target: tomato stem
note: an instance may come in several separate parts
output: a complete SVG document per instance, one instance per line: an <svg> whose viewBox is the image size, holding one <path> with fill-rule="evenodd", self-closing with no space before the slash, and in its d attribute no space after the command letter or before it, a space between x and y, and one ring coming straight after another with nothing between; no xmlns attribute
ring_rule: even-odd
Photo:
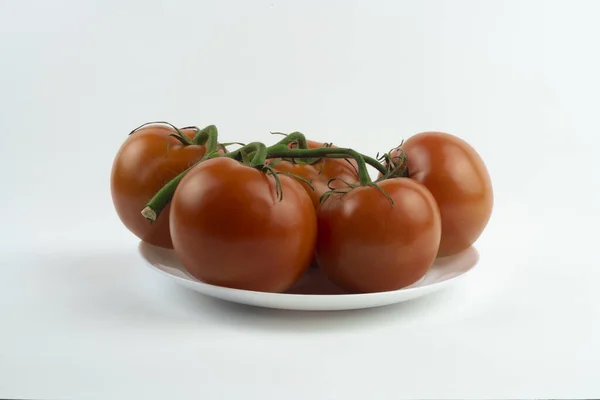
<svg viewBox="0 0 600 400"><path fill-rule="evenodd" d="M187 126L180 129L182 130L186 130L191 129L197 132L200 131L200 128L196 126Z"/></svg>
<svg viewBox="0 0 600 400"><path fill-rule="evenodd" d="M291 143L295 142L298 149L308 149L307 141L305 135L300 132L296 131L286 135L283 139L278 142L275 146L283 144L287 146ZM272 132L272 134L281 134L276 132Z"/></svg>
<svg viewBox="0 0 600 400"><path fill-rule="evenodd" d="M202 161L200 160L178 175L170 181L161 189L153 197L146 205L144 209L140 212L144 217L152 223L156 221L162 211L171 200L178 185L188 172Z"/></svg>
<svg viewBox="0 0 600 400"><path fill-rule="evenodd" d="M202 159L198 161L170 181L154 195L141 212L142 215L151 222L155 222L162 211L171 200L179 183L187 173L200 162L209 158L215 153L217 153L219 148L218 139L218 131L215 125L210 125L198 131L191 142L185 134L176 135L178 139L185 138L190 142L186 144L206 145L206 151Z"/></svg>
<svg viewBox="0 0 600 400"><path fill-rule="evenodd" d="M208 134L207 129L208 127L205 128L197 131L192 140L192 143L196 145L205 145L208 139Z"/></svg>
<svg viewBox="0 0 600 400"><path fill-rule="evenodd" d="M207 142L209 138L209 132L214 129L215 131L216 129L217 128L213 125L209 125L209 126L197 131L192 140L192 143L196 145L205 145Z"/></svg>
<svg viewBox="0 0 600 400"><path fill-rule="evenodd" d="M305 135L300 132L296 131L285 136L282 140L268 148L268 154L267 158L276 158L271 156L272 152L280 151L284 149L289 149L288 145L293 142L297 143L295 150L308 150L308 144ZM356 154L360 154L365 162L383 174L388 173L388 170L378 161L374 158L355 152ZM336 152L331 152L325 156L316 156L311 159L305 161L306 163L313 164L319 161L319 159L324 157L329 158L348 158L349 154L345 152L337 154ZM333 148L327 145L321 148L330 149L341 149L339 148ZM308 157L288 156L288 158L312 158ZM272 134L280 134L282 133L272 132ZM346 149L340 148L343 150L349 150L351 149ZM310 149L314 151L319 149ZM351 156L350 158L355 158Z"/></svg>
<svg viewBox="0 0 600 400"><path fill-rule="evenodd" d="M372 182L367 169L364 156L354 150L345 148L338 148L324 147L313 149L289 149L286 145L278 144L270 147L266 158L346 158L350 157L356 160L358 167L359 180L361 185L368 185ZM374 160L376 164L381 165L375 160Z"/></svg>
<svg viewBox="0 0 600 400"><path fill-rule="evenodd" d="M232 158L245 164L251 166L261 166L265 164L267 156L267 146L260 142L252 142L240 148L225 155L225 157Z"/></svg>
<svg viewBox="0 0 600 400"><path fill-rule="evenodd" d="M267 147L263 143L257 142L252 143L253 144L255 148L255 153L251 161L251 166L261 166L265 164L267 156Z"/></svg>
<svg viewBox="0 0 600 400"><path fill-rule="evenodd" d="M216 125L210 125L202 130L205 131L206 139L202 138L203 143L198 142L197 144L206 145L206 151L202 159L205 160L211 157L215 153L219 150L218 137L218 131ZM196 140L196 137L193 139Z"/></svg>

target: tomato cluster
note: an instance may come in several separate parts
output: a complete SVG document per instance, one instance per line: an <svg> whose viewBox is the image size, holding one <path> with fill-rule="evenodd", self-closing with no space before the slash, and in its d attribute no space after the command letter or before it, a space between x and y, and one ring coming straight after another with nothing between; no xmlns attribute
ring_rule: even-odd
<svg viewBox="0 0 600 400"><path fill-rule="evenodd" d="M314 261L334 283L350 293L363 293L395 290L411 285L423 277L437 258L456 254L470 247L479 237L488 223L493 207L493 192L489 174L480 156L469 144L455 136L440 132L426 132L414 135L378 160L363 155L353 150L307 140L297 131L270 147L256 141L230 153L216 141L216 130L180 129L162 124L152 124L133 132L121 147L113 164L111 188L115 208L124 225L142 240L157 246L173 249L189 273L203 282L232 288L270 292L286 292ZM373 183L366 170L367 163L379 170L379 178Z"/></svg>

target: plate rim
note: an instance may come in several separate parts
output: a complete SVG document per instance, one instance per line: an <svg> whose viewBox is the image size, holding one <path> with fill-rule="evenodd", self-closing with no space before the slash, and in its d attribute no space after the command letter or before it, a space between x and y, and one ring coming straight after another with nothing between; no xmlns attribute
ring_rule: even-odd
<svg viewBox="0 0 600 400"><path fill-rule="evenodd" d="M142 241L140 241L138 248L138 252L146 265L151 267L154 270L166 276L188 284L197 284L213 290L231 293L237 293L268 298L279 298L284 297L298 299L342 299L369 298L386 297L392 294L401 292L406 293L428 289L434 289L452 282L469 274L479 264L480 258L480 254L475 246L471 246L463 251L471 249L475 252L475 258L472 266L460 274L445 280L435 282L422 286L411 286L418 282L418 281L407 287L395 290L379 292L363 293L322 294L281 293L266 292L243 289L225 287L206 283L191 277L187 278L181 277L170 273L159 267L150 261L144 254L143 247L156 248L163 251L173 251L173 249L167 249L158 247Z"/></svg>

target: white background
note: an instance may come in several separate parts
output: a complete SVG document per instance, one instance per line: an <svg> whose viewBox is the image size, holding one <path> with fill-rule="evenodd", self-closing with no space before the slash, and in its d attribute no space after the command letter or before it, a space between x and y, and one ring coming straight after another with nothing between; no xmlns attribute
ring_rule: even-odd
<svg viewBox="0 0 600 400"><path fill-rule="evenodd" d="M383 399L414 398L592 398L600 396L600 306L598 242L600 58L598 50L600 2L591 1L189 1L5 1L0 2L0 323L0 397L94 399L171 398ZM496 196L494 216L478 243L481 265L457 287L411 303L374 310L332 313L283 312L239 306L205 298L177 287L146 268L137 253L137 240L122 227L112 207L109 191L110 163L127 133L139 123L164 119L179 125L218 125L223 140L274 140L267 132L301 130L310 137L352 147L373 155L422 130L444 130L465 138L482 154L492 175Z"/></svg>

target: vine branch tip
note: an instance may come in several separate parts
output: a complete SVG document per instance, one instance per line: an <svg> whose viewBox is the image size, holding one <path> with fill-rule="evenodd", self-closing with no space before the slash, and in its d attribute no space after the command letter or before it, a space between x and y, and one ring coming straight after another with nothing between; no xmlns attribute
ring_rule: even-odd
<svg viewBox="0 0 600 400"><path fill-rule="evenodd" d="M157 218L158 217L156 212L151 208L149 207L145 207L141 212L142 216L151 222L155 222Z"/></svg>

